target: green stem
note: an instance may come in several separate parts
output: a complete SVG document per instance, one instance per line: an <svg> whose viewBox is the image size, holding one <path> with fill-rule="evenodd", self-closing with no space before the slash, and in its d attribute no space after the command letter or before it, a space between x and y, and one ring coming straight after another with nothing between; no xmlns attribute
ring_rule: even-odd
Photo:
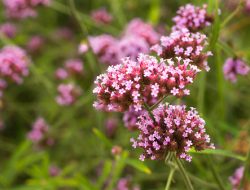
<svg viewBox="0 0 250 190"><path fill-rule="evenodd" d="M144 107L147 111L149 114L149 115L154 122L155 122L155 120L152 112L147 104L148 103L143 103Z"/></svg>
<svg viewBox="0 0 250 190"><path fill-rule="evenodd" d="M242 178L239 189L241 189L246 182L248 178L248 175L250 174L248 174L250 166L250 148L247 155L247 158L245 162L244 169L243 177Z"/></svg>
<svg viewBox="0 0 250 190"><path fill-rule="evenodd" d="M188 190L194 190L193 186L192 185L191 181L182 163L180 159L175 156L174 157L174 158L176 162L180 172L182 175Z"/></svg>
<svg viewBox="0 0 250 190"><path fill-rule="evenodd" d="M168 96L164 96L160 99L153 105L148 109L153 110L155 109L153 108L155 108L163 101L165 101Z"/></svg>
<svg viewBox="0 0 250 190"><path fill-rule="evenodd" d="M209 156L208 155L207 160L209 164L209 167L211 170L213 176L220 190L226 190L224 185L215 167L214 166L214 162L213 162L211 157Z"/></svg>
<svg viewBox="0 0 250 190"><path fill-rule="evenodd" d="M172 167L171 168L167 181L166 185L165 190L169 190L170 188L171 183L175 172L176 168Z"/></svg>

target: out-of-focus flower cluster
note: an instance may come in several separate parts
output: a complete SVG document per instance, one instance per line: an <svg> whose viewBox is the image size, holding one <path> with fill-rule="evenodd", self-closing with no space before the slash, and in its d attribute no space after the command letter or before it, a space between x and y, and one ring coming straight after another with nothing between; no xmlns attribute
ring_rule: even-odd
<svg viewBox="0 0 250 190"><path fill-rule="evenodd" d="M200 71L197 66L190 64L190 59L182 59L179 57L174 60L162 60L159 62L155 57L143 54L140 54L136 63L129 58L123 59L123 63L118 65L109 67L106 74L102 74L98 76L95 82L96 86L97 86L93 91L97 96L98 101L93 104L98 109L109 111L118 111L122 112L128 110L132 106L137 111L142 110L143 103L146 103L150 105L155 102L160 98L171 94L178 97L181 97L185 95L189 95L189 90L185 88L187 85L192 83L196 75Z"/></svg>
<svg viewBox="0 0 250 190"><path fill-rule="evenodd" d="M81 92L79 87L73 84L69 83L70 84L60 84L57 89L58 92L58 96L56 98L56 102L60 105L64 106L68 106L74 104L77 99L78 98Z"/></svg>
<svg viewBox="0 0 250 190"><path fill-rule="evenodd" d="M95 10L91 12L91 17L96 23L103 24L110 24L112 22L113 18L111 14L109 14L105 8L102 8Z"/></svg>
<svg viewBox="0 0 250 190"><path fill-rule="evenodd" d="M93 37L89 37L90 45L94 52L99 58L101 62L111 65L115 65L120 63L121 58L128 57L134 60L136 59L139 53L149 53L150 46L156 44L159 39L159 35L153 28L150 24L145 23L139 19L134 19L128 24L123 33L123 34L120 38L116 38L110 35L102 35Z"/></svg>
<svg viewBox="0 0 250 190"><path fill-rule="evenodd" d="M208 51L204 51L207 45L207 39L206 35L196 32L198 33L192 33L190 32L185 28L182 29L177 31L172 32L169 36L162 36L160 40L160 44L155 45L150 49L153 51L157 53L157 55L163 58L170 58L174 57L179 56L183 58L188 58L192 60L192 63L202 69L209 70L209 68L207 64L207 60L208 56L212 55L212 53Z"/></svg>
<svg viewBox="0 0 250 190"><path fill-rule="evenodd" d="M206 134L205 125L205 121L199 116L197 111L193 108L187 111L185 106L175 105L160 105L157 109L153 110L153 118L151 118L147 112L139 117L138 126L139 131L140 129L140 134L137 140L131 139L134 148L139 147L144 149L144 153L140 157L141 160L144 160L145 158L149 158L153 160L162 158L169 152L176 152L177 156L190 162L192 158L187 152L192 148L198 151L208 148L212 148L214 147L210 142L210 137Z"/></svg>
<svg viewBox="0 0 250 190"><path fill-rule="evenodd" d="M130 109L129 110L124 112L123 118L124 126L129 130L135 130L137 129L137 125L136 125L138 117L144 113L145 113L145 110L137 111L137 112L133 109L135 108L130 107Z"/></svg>
<svg viewBox="0 0 250 190"><path fill-rule="evenodd" d="M239 190L239 188L243 175L244 171L244 167L242 166L236 169L234 174L233 175L229 177L229 180L232 186L232 190Z"/></svg>
<svg viewBox="0 0 250 190"><path fill-rule="evenodd" d="M7 17L18 19L21 19L29 17L36 17L37 15L37 13L36 8L39 6L47 6L50 4L50 0L3 0L3 4L4 4Z"/></svg>
<svg viewBox="0 0 250 190"><path fill-rule="evenodd" d="M25 51L22 49L16 46L4 46L0 51L0 97L2 96L3 92L3 91L7 86L9 82L13 82L19 84L23 83L23 78L29 74L29 67L30 61Z"/></svg>
<svg viewBox="0 0 250 190"><path fill-rule="evenodd" d="M225 62L223 68L224 75L225 79L231 81L229 82L235 83L237 80L237 75L247 75L249 73L250 69L250 67L243 61L239 59L235 58L228 58Z"/></svg>
<svg viewBox="0 0 250 190"><path fill-rule="evenodd" d="M207 13L207 5L203 5L202 7L197 7L191 4L187 4L187 5L180 7L178 11L177 12L177 16L174 17L173 20L175 23L175 24L172 29L175 30L179 30L185 28L187 28L189 31L194 32L201 30L207 26L211 25L211 24L213 20L212 16Z"/></svg>
<svg viewBox="0 0 250 190"><path fill-rule="evenodd" d="M0 34L1 34L9 38L12 38L16 36L17 30L16 26L13 24L8 22L6 23L5 23L1 25L0 26Z"/></svg>
<svg viewBox="0 0 250 190"><path fill-rule="evenodd" d="M54 140L48 135L49 131L49 127L45 120L41 117L40 117L33 123L32 128L32 130L28 133L27 137L36 145L40 147L46 146L50 146L54 144Z"/></svg>
<svg viewBox="0 0 250 190"><path fill-rule="evenodd" d="M137 186L132 186L131 181L127 178L122 178L118 181L117 186L115 189L116 190L139 190L141 189Z"/></svg>

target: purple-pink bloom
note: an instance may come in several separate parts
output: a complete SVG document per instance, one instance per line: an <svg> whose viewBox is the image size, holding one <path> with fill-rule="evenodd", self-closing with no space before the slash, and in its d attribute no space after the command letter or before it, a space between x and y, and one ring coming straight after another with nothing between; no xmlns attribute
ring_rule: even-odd
<svg viewBox="0 0 250 190"><path fill-rule="evenodd" d="M30 63L30 61L28 57L27 56L26 52L22 49L16 46L5 46L4 48L0 50L0 77L5 80L7 81L9 80L14 82L18 84L22 83L23 79L23 77L27 76L29 72L29 68L28 67Z"/></svg>
<svg viewBox="0 0 250 190"><path fill-rule="evenodd" d="M32 36L29 40L27 44L27 48L29 52L36 53L40 51L44 45L45 41L44 43L44 38L38 35L34 35L36 36Z"/></svg>
<svg viewBox="0 0 250 190"><path fill-rule="evenodd" d="M56 167L58 166L52 165L49 167L49 175L53 177L58 176L59 175L61 171L60 168Z"/></svg>
<svg viewBox="0 0 250 190"><path fill-rule="evenodd" d="M137 129L137 125L136 124L139 116L143 114L145 112L144 110L138 111L137 112L133 109L135 108L130 108L129 110L124 112L123 119L124 126L129 130L135 130Z"/></svg>
<svg viewBox="0 0 250 190"><path fill-rule="evenodd" d="M83 71L83 62L79 59L70 59L65 62L65 67L68 72L68 73L73 74L81 74Z"/></svg>
<svg viewBox="0 0 250 190"><path fill-rule="evenodd" d="M115 189L116 190L139 190L141 189L137 186L132 186L131 181L127 178L122 178L118 181L117 186Z"/></svg>
<svg viewBox="0 0 250 190"><path fill-rule="evenodd" d="M129 58L124 58L121 64L113 66L109 66L106 73L99 75L95 81L96 86L92 93L97 94L97 102L94 103L94 107L101 110L122 112L128 110L131 105L136 111L140 111L145 102L150 105L153 101L151 100L157 100L163 96L171 95L173 89L178 89L178 93L173 94L178 97L181 97L189 94L189 90L184 88L193 82L193 79L200 70L194 65L190 64L190 60L184 60L179 57L175 59L163 60L158 61L155 57L143 54L140 54L136 61L134 61Z"/></svg>
<svg viewBox="0 0 250 190"><path fill-rule="evenodd" d="M37 144L43 141L44 140L46 135L47 135L49 128L49 127L45 120L41 117L40 117L33 123L32 128L32 130L28 133L27 137L34 143Z"/></svg>
<svg viewBox="0 0 250 190"><path fill-rule="evenodd" d="M105 8L101 8L96 10L95 10L91 12L91 16L92 18L96 23L107 24L111 23L113 19L112 15L108 13L106 9Z"/></svg>
<svg viewBox="0 0 250 190"><path fill-rule="evenodd" d="M81 45L78 46L78 52L79 54L83 54L87 52L89 47L88 46L86 43L83 42L79 44Z"/></svg>
<svg viewBox="0 0 250 190"><path fill-rule="evenodd" d="M175 152L179 158L184 159L190 162L192 158L187 152L192 148L198 151L203 150L207 148L214 148L213 144L210 144L210 137L206 134L205 125L205 121L199 116L197 111L193 107L189 110L186 109L186 106L174 105L164 105L160 104L153 112L153 118L151 118L147 112L140 116L139 115L139 120L137 123L140 133L137 139L131 139L134 148L139 147L144 149L144 153L139 157L142 161L147 158L152 160L164 158L165 154L169 152Z"/></svg>
<svg viewBox="0 0 250 190"><path fill-rule="evenodd" d="M203 5L202 7L197 7L191 4L187 4L187 5L180 7L178 11L177 12L177 16L174 17L173 20L175 23L174 27L171 29L175 30L179 30L185 28L187 28L189 31L194 32L201 30L207 26L212 25L210 24L214 21L213 20L212 16L207 13L207 5Z"/></svg>
<svg viewBox="0 0 250 190"><path fill-rule="evenodd" d="M37 15L36 8L41 5L44 6L48 6L50 2L50 0L3 0L3 3L5 7L6 15L11 18L20 19L26 18L29 17L36 17Z"/></svg>
<svg viewBox="0 0 250 190"><path fill-rule="evenodd" d="M56 97L56 101L59 105L64 106L68 106L74 104L77 99L77 98L80 94L80 91L78 87L73 84L60 84L57 89L58 92L58 96Z"/></svg>
<svg viewBox="0 0 250 190"><path fill-rule="evenodd" d="M58 68L55 73L55 75L56 79L61 80L62 80L66 79L69 75L66 69L62 68Z"/></svg>
<svg viewBox="0 0 250 190"><path fill-rule="evenodd" d="M5 23L1 25L0 26L0 34L2 34L7 37L10 38L14 38L16 36L17 30L16 26L14 24L10 23Z"/></svg>
<svg viewBox="0 0 250 190"><path fill-rule="evenodd" d="M125 30L125 35L134 35L134 36L143 38L150 46L156 44L159 40L160 36L159 35L150 24L143 22L141 19L137 18L132 20L128 23L128 24Z"/></svg>
<svg viewBox="0 0 250 190"><path fill-rule="evenodd" d="M239 190L239 186L241 182L243 175L244 171L244 167L242 166L236 169L234 174L233 175L229 177L229 180L232 186L232 190Z"/></svg>
<svg viewBox="0 0 250 190"><path fill-rule="evenodd" d="M249 73L250 69L250 67L243 61L239 59L235 58L228 58L225 62L223 68L224 75L225 79L231 81L233 83L235 83L237 80L237 75L247 75Z"/></svg>
<svg viewBox="0 0 250 190"><path fill-rule="evenodd" d="M169 36L162 36L160 40L160 44L157 44L152 47L151 46L151 50L157 53L157 55L161 57L166 59L176 57L181 57L185 59L187 58L193 61L191 62L202 69L209 70L209 66L207 64L207 60L208 56L210 56L213 54L210 52L205 50L207 46L207 39L206 35L196 32L198 33L192 33L190 32L186 29L176 31L172 32Z"/></svg>

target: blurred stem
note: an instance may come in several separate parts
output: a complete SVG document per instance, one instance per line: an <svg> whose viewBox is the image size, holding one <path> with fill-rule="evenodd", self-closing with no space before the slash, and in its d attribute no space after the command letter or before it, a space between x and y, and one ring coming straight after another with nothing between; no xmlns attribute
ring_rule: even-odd
<svg viewBox="0 0 250 190"><path fill-rule="evenodd" d="M242 178L239 189L241 189L246 183L248 178L250 167L250 148L247 154L247 158L245 162L244 169L243 177Z"/></svg>
<svg viewBox="0 0 250 190"><path fill-rule="evenodd" d="M109 0L110 4L113 14L114 15L117 17L117 20L121 28L123 28L126 22L125 16L123 12L123 6L120 5L122 5L121 1L123 0Z"/></svg>
<svg viewBox="0 0 250 190"><path fill-rule="evenodd" d="M227 23L236 15L237 15L237 13L241 11L241 9L243 6L243 0L240 0L240 1L236 9L222 22L221 27L224 28Z"/></svg>
<svg viewBox="0 0 250 190"><path fill-rule="evenodd" d="M205 98L206 82L206 72L202 72L200 76L199 84L198 99L198 109L203 115L205 114L204 105Z"/></svg>
<svg viewBox="0 0 250 190"><path fill-rule="evenodd" d="M169 175L167 181L166 185L165 190L169 190L170 188L171 183L175 172L176 170L176 168L175 167L171 167Z"/></svg>
<svg viewBox="0 0 250 190"><path fill-rule="evenodd" d="M217 184L219 189L222 190L226 190L224 185L215 167L214 168L214 163L211 156L208 155L207 160L208 164L209 162L209 167L211 170L213 176Z"/></svg>
<svg viewBox="0 0 250 190"><path fill-rule="evenodd" d="M182 175L188 190L194 190L194 189L191 182L189 177L180 159L175 156L174 155L175 162L176 162L180 172Z"/></svg>
<svg viewBox="0 0 250 190"><path fill-rule="evenodd" d="M93 52L92 47L90 45L88 38L88 30L85 24L82 22L80 17L76 9L75 3L74 0L69 0L69 2L70 10L73 16L79 25L83 34L83 36L86 40L89 48L90 53L86 55L89 61L88 61L90 65L91 70L95 73L96 68L98 70L97 72L99 73L101 69L96 59L96 57ZM92 64L93 62L94 64L94 65ZM96 65L95 66L95 67L92 66Z"/></svg>
<svg viewBox="0 0 250 190"><path fill-rule="evenodd" d="M160 104L160 103L165 101L168 96L164 96L160 99L153 105L148 109L153 110Z"/></svg>
<svg viewBox="0 0 250 190"><path fill-rule="evenodd" d="M149 115L154 122L155 122L155 121L153 114L151 109L150 111L149 105L148 107L147 103L143 103L144 107L147 111L149 114Z"/></svg>

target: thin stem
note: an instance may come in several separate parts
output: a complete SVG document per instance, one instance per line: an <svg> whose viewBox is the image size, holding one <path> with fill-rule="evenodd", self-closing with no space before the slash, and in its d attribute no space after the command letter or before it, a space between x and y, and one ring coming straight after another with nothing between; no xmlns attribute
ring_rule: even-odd
<svg viewBox="0 0 250 190"><path fill-rule="evenodd" d="M149 109L152 110L158 106L162 101L165 101L168 96L163 96L162 98L158 100L155 104L150 107Z"/></svg>
<svg viewBox="0 0 250 190"><path fill-rule="evenodd" d="M194 190L194 189L187 173L180 159L178 159L175 155L174 158L176 162L180 172L182 175L188 190Z"/></svg>
<svg viewBox="0 0 250 190"><path fill-rule="evenodd" d="M171 168L167 181L166 185L165 190L169 190L170 188L171 183L175 172L176 170L176 168L175 167L171 167Z"/></svg>
<svg viewBox="0 0 250 190"><path fill-rule="evenodd" d="M147 104L148 103L143 103L144 107L147 111L149 114L149 115L154 122L155 122L155 120L152 112Z"/></svg>
<svg viewBox="0 0 250 190"><path fill-rule="evenodd" d="M207 159L210 167L209 167L211 170L214 178L217 183L218 186L220 190L226 190L224 185L223 184L223 183L217 171L216 172L216 167L215 169L214 164L210 155L209 157L208 155Z"/></svg>

